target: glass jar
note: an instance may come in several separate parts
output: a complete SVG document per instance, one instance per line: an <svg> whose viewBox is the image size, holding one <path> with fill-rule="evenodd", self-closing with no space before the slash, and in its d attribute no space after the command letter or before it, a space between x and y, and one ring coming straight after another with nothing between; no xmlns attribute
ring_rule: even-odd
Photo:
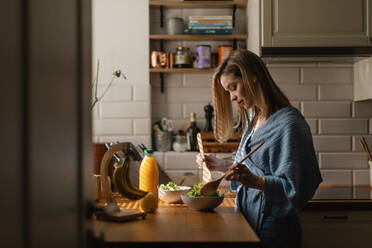
<svg viewBox="0 0 372 248"><path fill-rule="evenodd" d="M192 66L190 52L189 54L189 49L188 47L178 46L176 49L176 51L174 61L174 67L179 68L189 68Z"/></svg>

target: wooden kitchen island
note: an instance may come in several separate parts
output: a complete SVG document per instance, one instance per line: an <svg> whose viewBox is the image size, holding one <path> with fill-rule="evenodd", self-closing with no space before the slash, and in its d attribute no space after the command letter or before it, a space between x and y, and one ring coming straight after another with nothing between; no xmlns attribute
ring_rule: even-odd
<svg viewBox="0 0 372 248"><path fill-rule="evenodd" d="M128 248L137 247L145 248L166 247L188 248L207 247L226 247L231 246L235 248L240 247L259 247L259 238L244 218L242 214L234 210L234 198L225 198L224 202L212 212L203 212L192 210L183 204L167 204L161 203L156 212L152 214L148 214L144 220L141 219L118 223L98 220L93 220L93 228L95 237L101 237L107 247L124 247ZM123 207L134 209L138 207L132 204L132 206L126 205Z"/></svg>

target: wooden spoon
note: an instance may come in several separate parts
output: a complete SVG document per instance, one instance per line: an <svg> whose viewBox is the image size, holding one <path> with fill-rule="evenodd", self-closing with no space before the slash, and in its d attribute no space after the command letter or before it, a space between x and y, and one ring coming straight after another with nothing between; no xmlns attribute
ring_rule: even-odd
<svg viewBox="0 0 372 248"><path fill-rule="evenodd" d="M209 195L215 193L219 185L222 180L227 174L227 171L224 175L217 179L213 181L211 181L203 185L200 191L201 195ZM243 162L248 158L265 143L263 141L252 150L242 159L237 163L241 163Z"/></svg>

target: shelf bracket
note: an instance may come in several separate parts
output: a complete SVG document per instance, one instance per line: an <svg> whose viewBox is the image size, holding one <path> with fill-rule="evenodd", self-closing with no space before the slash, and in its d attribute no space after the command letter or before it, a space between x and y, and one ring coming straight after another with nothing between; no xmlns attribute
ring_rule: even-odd
<svg viewBox="0 0 372 248"><path fill-rule="evenodd" d="M237 49L237 39L233 39L233 48L234 50Z"/></svg>
<svg viewBox="0 0 372 248"><path fill-rule="evenodd" d="M164 47L163 39L160 39L160 51L163 51Z"/></svg>
<svg viewBox="0 0 372 248"><path fill-rule="evenodd" d="M233 9L232 20L232 24L234 28L235 26L235 19L237 6L235 5L233 5Z"/></svg>
<svg viewBox="0 0 372 248"><path fill-rule="evenodd" d="M160 26L161 28L164 27L164 21L163 23L164 15L163 17L164 11L163 12L163 7L161 4L160 9Z"/></svg>
<svg viewBox="0 0 372 248"><path fill-rule="evenodd" d="M163 93L164 93L164 76L163 72L160 72L160 85L161 83L160 92Z"/></svg>

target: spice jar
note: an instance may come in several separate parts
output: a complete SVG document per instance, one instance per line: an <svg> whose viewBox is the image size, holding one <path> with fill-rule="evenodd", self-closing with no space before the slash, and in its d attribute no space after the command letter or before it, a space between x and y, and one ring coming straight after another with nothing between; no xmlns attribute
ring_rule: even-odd
<svg viewBox="0 0 372 248"><path fill-rule="evenodd" d="M179 68L187 68L191 67L191 58L188 47L178 46L176 49L174 65L174 67Z"/></svg>
<svg viewBox="0 0 372 248"><path fill-rule="evenodd" d="M231 54L233 50L232 46L228 45L222 45L218 47L218 65L219 65Z"/></svg>

